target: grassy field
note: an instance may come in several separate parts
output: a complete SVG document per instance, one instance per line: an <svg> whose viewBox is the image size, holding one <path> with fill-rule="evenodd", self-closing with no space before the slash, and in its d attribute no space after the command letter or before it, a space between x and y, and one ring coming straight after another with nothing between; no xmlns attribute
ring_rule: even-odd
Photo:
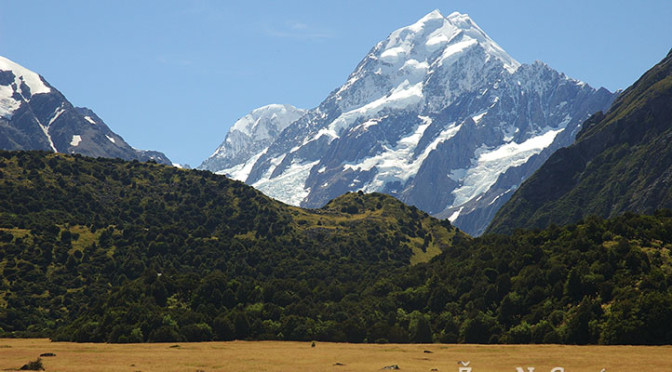
<svg viewBox="0 0 672 372"><path fill-rule="evenodd" d="M446 345L442 344L410 345L387 344L383 345L325 343L317 342L315 348L304 342L220 342L165 344L93 344L53 343L45 339L0 339L0 370L15 370L44 353L54 353L55 356L42 358L46 371L191 371L381 371L387 366L397 365L400 371L449 371L460 372L461 365L458 361L468 361L472 372L505 371L517 372L517 367L523 367L523 371L528 372L530 367L534 367L534 372L549 372L556 367L563 367L565 372L579 372L584 371L599 372L604 368L607 372L626 371L672 371L672 347L593 346L525 345Z"/></svg>

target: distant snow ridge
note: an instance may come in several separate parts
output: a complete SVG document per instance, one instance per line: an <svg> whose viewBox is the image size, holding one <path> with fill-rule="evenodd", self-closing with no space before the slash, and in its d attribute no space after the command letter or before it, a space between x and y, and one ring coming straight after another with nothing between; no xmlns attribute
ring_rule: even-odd
<svg viewBox="0 0 672 372"><path fill-rule="evenodd" d="M207 160L202 163L199 168L227 175L238 180L245 181L253 164L277 137L281 131L305 114L308 111L289 105L272 104L254 110L237 121L230 129L224 141Z"/></svg>
<svg viewBox="0 0 672 372"><path fill-rule="evenodd" d="M166 164L171 164L164 154L158 152L137 150L128 145L124 140L109 129L91 110L75 107L57 90L49 85L41 76L4 57L0 57L0 150L41 150L68 153L75 153L95 157L105 157L126 159L151 160Z"/></svg>
<svg viewBox="0 0 672 372"><path fill-rule="evenodd" d="M272 139L248 137L249 141L264 143L258 149L234 160L224 160L207 169L227 173L284 202L307 207L318 207L348 191L385 192L441 218L449 218L454 224L470 234L480 235L498 209L525 178L532 174L555 149L570 144L584 119L594 112L608 108L615 95L605 89L596 90L584 83L571 79L540 62L531 65L521 64L511 57L466 15L454 12L445 18L439 11L433 11L412 25L396 30L372 49L342 86L329 95L318 107L308 111ZM235 139L235 124L227 136Z"/></svg>

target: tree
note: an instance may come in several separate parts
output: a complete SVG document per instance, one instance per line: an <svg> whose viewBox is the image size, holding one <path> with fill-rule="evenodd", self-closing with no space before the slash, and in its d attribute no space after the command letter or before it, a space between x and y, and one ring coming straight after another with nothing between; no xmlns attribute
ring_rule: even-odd
<svg viewBox="0 0 672 372"><path fill-rule="evenodd" d="M344 332L346 337L346 341L352 343L359 343L363 342L366 336L366 329L360 321L351 318L342 323L342 328Z"/></svg>
<svg viewBox="0 0 672 372"><path fill-rule="evenodd" d="M566 329L566 342L571 344L584 345L597 342L599 338L599 330L590 322L597 318L597 313L601 312L599 303L594 303L587 295L574 310L573 314L569 319Z"/></svg>
<svg viewBox="0 0 672 372"><path fill-rule="evenodd" d="M181 327L180 332L183 337L186 341L193 342L211 341L213 339L213 335L212 328L208 324L204 323L197 323L195 324L191 324Z"/></svg>
<svg viewBox="0 0 672 372"><path fill-rule="evenodd" d="M235 339L235 328L233 324L230 320L228 316L224 314L221 314L213 320L213 330L218 340L223 341L227 341Z"/></svg>
<svg viewBox="0 0 672 372"><path fill-rule="evenodd" d="M233 321L235 332L235 339L243 340L250 336L250 325L249 320L245 312L237 311L234 316Z"/></svg>
<svg viewBox="0 0 672 372"><path fill-rule="evenodd" d="M410 323L411 342L416 343L432 343L432 332L431 327L426 315L422 314L418 312L411 313L412 319Z"/></svg>
<svg viewBox="0 0 672 372"><path fill-rule="evenodd" d="M471 317L464 321L460 330L460 335L464 343L474 343L485 344L490 342L491 337L493 334L494 320L488 317L480 311L475 316Z"/></svg>

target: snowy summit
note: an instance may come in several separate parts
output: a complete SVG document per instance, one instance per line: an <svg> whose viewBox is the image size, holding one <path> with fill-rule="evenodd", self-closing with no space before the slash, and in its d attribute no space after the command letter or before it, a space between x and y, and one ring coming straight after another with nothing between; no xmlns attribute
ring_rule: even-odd
<svg viewBox="0 0 672 372"><path fill-rule="evenodd" d="M244 164L237 176L269 195L287 203L309 207L318 207L348 191L385 192L438 217L448 218L468 233L479 234L499 208L524 179L529 176L556 148L570 144L583 120L594 112L608 107L614 96L604 89L596 90L584 83L571 79L542 63L521 64L511 57L467 15L455 12L446 17L434 10L413 24L394 31L367 54L342 86L329 95L318 107L310 110L285 128L269 144L265 138L263 150L232 162L222 162L211 170L220 171ZM227 137L236 132L235 125Z"/></svg>

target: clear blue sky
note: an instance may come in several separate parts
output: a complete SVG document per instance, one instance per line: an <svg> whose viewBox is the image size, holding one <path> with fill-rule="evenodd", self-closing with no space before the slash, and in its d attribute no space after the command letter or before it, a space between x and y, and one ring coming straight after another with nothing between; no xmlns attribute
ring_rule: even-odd
<svg viewBox="0 0 672 372"><path fill-rule="evenodd" d="M271 103L286 103L305 108L315 107L334 89L343 84L349 74L372 47L395 29L413 23L425 14L437 8L446 16L454 11L466 13L514 58L525 64L540 60L571 77L613 90L626 88L672 48L672 1L566 0L504 1L496 0L438 1L424 0L334 1L298 0L267 1L165 0L126 0L104 1L78 0L0 0L0 54L42 75L75 105L90 107L133 147L163 151L175 162L198 166L221 142L231 124L254 108Z"/></svg>

